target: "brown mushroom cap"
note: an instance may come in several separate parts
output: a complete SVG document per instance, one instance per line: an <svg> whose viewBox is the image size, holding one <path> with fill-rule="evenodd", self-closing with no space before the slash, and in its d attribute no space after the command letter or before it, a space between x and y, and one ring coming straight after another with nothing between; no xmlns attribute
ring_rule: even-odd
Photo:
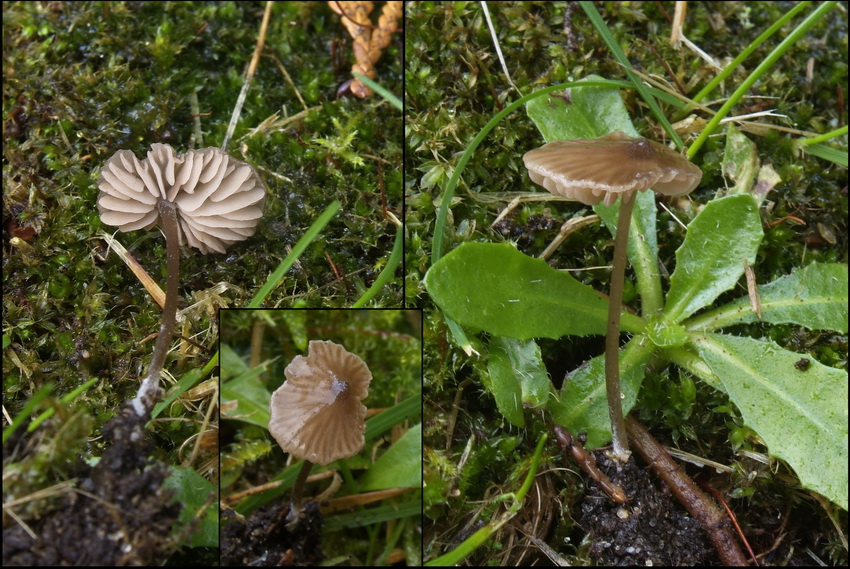
<svg viewBox="0 0 850 569"><path fill-rule="evenodd" d="M271 395L269 430L283 450L300 459L322 465L357 454L364 445L365 419L366 408L361 402L367 395L372 376L363 360L339 345L329 341L309 341L308 356L296 356L284 371L287 381Z"/></svg>
<svg viewBox="0 0 850 569"><path fill-rule="evenodd" d="M579 201L587 205L595 205L602 201L607 205L612 205L620 195L651 188L656 192L671 196L687 194L694 190L701 180L702 172L698 167L676 152L656 142L640 137L631 137L619 131L591 140L554 141L526 153L523 158L531 180L556 195Z"/></svg>
<svg viewBox="0 0 850 569"><path fill-rule="evenodd" d="M116 226L123 232L154 227L158 218L157 202L161 199L176 204L179 227L179 240L181 244L187 243L205 253L212 251L223 253L227 247L254 234L256 226L263 213L265 188L258 174L249 164L236 159L219 149L210 147L177 155L171 145L153 144L146 159L139 161L131 151L123 150L116 152L104 165L99 183L100 192L98 206L102 221L108 225Z"/></svg>

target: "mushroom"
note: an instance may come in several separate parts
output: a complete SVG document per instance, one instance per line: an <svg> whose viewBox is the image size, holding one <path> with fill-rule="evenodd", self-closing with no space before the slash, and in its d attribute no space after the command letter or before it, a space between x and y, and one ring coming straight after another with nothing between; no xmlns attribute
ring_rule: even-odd
<svg viewBox="0 0 850 569"><path fill-rule="evenodd" d="M167 287L161 325L149 370L133 403L138 416L150 409L157 398L159 376L165 359L176 318L179 277L179 244L187 243L204 253L217 252L222 253L232 244L253 235L257 224L263 213L265 188L259 176L251 166L216 148L206 148L176 155L171 145L153 144L146 159L139 161L131 151L119 150L103 166L99 183L98 207L103 223L118 227L122 232L151 228L159 222L167 242Z"/></svg>
<svg viewBox="0 0 850 569"><path fill-rule="evenodd" d="M702 175L701 170L679 154L656 142L640 137L632 137L618 131L592 140L553 141L524 155L523 159L531 180L556 195L579 201L587 205L595 205L603 201L608 206L613 205L619 196L653 188L656 192L672 196L687 194L697 187Z"/></svg>
<svg viewBox="0 0 850 569"><path fill-rule="evenodd" d="M98 206L104 223L118 227L123 232L139 229L150 229L155 225L159 216L157 204L161 201L173 202L177 211L179 244L187 243L205 254L214 251L223 254L230 245L253 235L257 224L263 213L265 189L260 177L249 164L235 159L221 149L210 147L175 156L173 147L163 144L153 144L147 158L140 162L132 152L125 150L117 151L103 166Z"/></svg>
<svg viewBox="0 0 850 569"><path fill-rule="evenodd" d="M592 140L553 141L524 155L523 160L532 180L554 194L593 206L602 202L607 206L613 205L622 195L616 233L605 350L606 390L612 432L613 454L620 462L625 462L630 455L623 416L619 375L619 329L629 226L636 192L651 188L659 193L672 196L688 194L696 188L702 177L702 171L686 158L660 144L641 137L631 137L621 132L614 132Z"/></svg>
<svg viewBox="0 0 850 569"><path fill-rule="evenodd" d="M322 465L357 454L364 447L365 418L366 408L361 402L367 395L372 376L368 367L360 357L347 351L344 347L331 341L309 341L308 356L296 356L284 370L287 380L271 395L269 431L284 451L304 461L293 490L287 528L293 529L299 520L301 499L305 482L313 463Z"/></svg>

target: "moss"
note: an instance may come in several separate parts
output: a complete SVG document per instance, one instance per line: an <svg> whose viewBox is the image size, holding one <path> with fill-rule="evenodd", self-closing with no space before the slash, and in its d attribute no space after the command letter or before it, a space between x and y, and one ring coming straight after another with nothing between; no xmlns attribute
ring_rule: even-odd
<svg viewBox="0 0 850 569"><path fill-rule="evenodd" d="M116 149L127 148L142 156L152 142L167 142L182 150L194 144L189 95L198 94L205 145L220 144L254 47L263 7L262 3L81 4L18 4L4 5L7 35L7 158L4 168L5 208L11 228L35 230L27 259L14 248L7 258L5 289L5 329L17 347L26 349L46 333L69 332L91 353L94 341L118 341L112 352L124 353L156 327L157 309L114 255L106 256L98 231L114 231L99 222L95 205L98 168ZM275 113L292 114L302 110L292 90L270 58L262 58L231 147L261 169L270 189L266 218L254 239L232 248L226 257L184 253L181 289L186 303L190 291L202 291L221 281L236 285L224 296L237 306L250 297L332 198L342 200L342 209L267 303L284 306L298 297L307 305L347 305L375 279L392 245L394 229L383 219L377 177L381 168L388 207L401 213L400 158L400 117L377 100L334 100L335 87L346 79L347 68L334 68L328 46L345 41L345 32L325 5L276 5L267 37L267 51L285 63L308 106L317 107L305 120L293 122L284 130L244 138L248 131ZM158 281L164 280L164 246L153 231L117 236ZM381 65L382 82L398 86L400 64L394 47ZM400 279L378 296L377 305L400 304ZM61 365L56 378L73 383L77 367ZM21 374L5 373L8 387L16 388ZM339 280L329 265L326 254L348 279ZM25 365L38 369L43 362L24 359ZM61 359L48 350L45 361ZM195 324L201 329L209 324L203 318Z"/></svg>
<svg viewBox="0 0 850 569"><path fill-rule="evenodd" d="M504 76L478 2L407 3L406 52L407 155L405 185L408 206L406 264L407 302L427 307L430 302L420 282L429 266L435 208L464 149L487 122L508 103L519 98ZM791 144L796 135L772 130L763 135L746 134L757 145L760 159L776 168L783 181L769 195L762 213L766 233L755 269L758 283L765 283L813 261L847 262L847 203L845 170L816 158L798 155ZM563 220L591 213L576 203L523 202L500 226L490 226L515 192L540 191L528 181L520 156L543 143L537 130L521 110L501 121L477 150L464 171L452 204L443 253L465 241L515 241L526 254L536 256L555 236ZM567 15L565 3L533 2L490 3L490 12L511 77L521 93L595 73L616 80L624 76L580 8ZM455 475L439 461L456 465L472 436L475 440L466 462L474 464L482 440L510 432L481 384L488 371L457 349L438 311L426 318L426 409L438 410L424 436L427 474L442 479L449 491L456 488ZM747 99L733 115L774 108L788 119L766 119L768 123L822 133L842 123L836 94L847 82L846 19L835 11L803 38L753 90L753 95L773 99ZM687 380L667 370L645 380L638 416L697 455L710 446L712 451L737 432L742 443L758 449L758 437L742 428L739 417L722 395L698 382L692 404ZM628 58L644 73L672 81L672 72L693 96L714 74L692 51L669 47L669 23L658 3L607 2L596 5ZM684 33L701 48L717 58L734 57L786 10L781 4L728 2L720 4L690 4ZM435 521L425 541L433 556L456 545L451 528L465 526L486 494L472 485L459 494L431 496ZM738 326L734 333L770 336L785 347L809 352L828 365L846 366L846 336L801 330L795 327ZM589 227L571 235L549 263L558 268L599 267L611 263L610 234L602 227ZM555 384L584 361L603 352L599 339L569 338L540 342L547 366ZM799 487L790 498L779 478L749 463L758 474L758 489L742 507L754 526L770 531L756 516L799 501ZM704 171L703 183L691 197L695 207L706 202L726 186L720 170L724 138L710 140L695 159ZM658 210L660 258L664 267L671 272L682 234L671 214ZM780 40L774 37L747 60L715 96L727 96ZM815 526L833 554L840 544L822 512L810 499L800 510L801 519L816 518ZM633 93L622 91L636 126L649 137L660 131L641 101ZM535 437L526 435L519 447L488 475L492 484L503 484L511 465L532 453ZM608 270L592 270L575 275L599 290L607 290ZM817 57L813 85L807 84L803 71L808 57ZM558 535L578 538L565 511ZM458 411L452 439L446 444L446 417ZM743 477L732 482L741 490L752 483ZM686 223L696 213L673 210ZM803 220L805 225L781 219L790 214ZM669 118L676 110L661 106ZM846 551L831 559L846 560ZM836 239L829 243L821 233Z"/></svg>
<svg viewBox="0 0 850 569"><path fill-rule="evenodd" d="M153 347L143 341L158 329L159 310L134 277L97 235L115 230L100 223L96 206L98 169L116 150L128 149L142 157L153 142L169 143L179 149L220 145L252 56L264 8L261 2L93 3L18 3L4 3L4 217L8 233L22 240L4 255L4 335L9 344L3 355L4 406L13 417L38 386L52 380L58 394L66 393L93 375L103 379L86 397L94 410L113 409L134 393ZM181 309L219 283L229 283L220 300L189 310L185 335L201 334L202 350L181 368L169 367L179 376L194 365L200 367L216 347L214 320L216 305L241 306L250 299L331 200L341 200L342 208L266 302L270 305L347 306L372 284L392 249L395 229L382 214L382 191L388 208L401 217L401 116L378 98L335 100L336 87L349 78L347 33L324 3L275 3L263 53L230 147L231 153L256 165L269 187L266 216L256 236L230 249L227 255L204 256L184 250L181 269ZM156 231L116 235L157 282L164 283L164 244ZM285 118L304 110L289 83L284 80L274 58L284 63L311 113L283 127L250 135L250 131L277 112ZM400 42L395 41L379 64L379 80L397 94L401 92ZM401 304L400 275L372 301L377 307ZM176 463L176 448L192 429L179 427L161 442ZM197 95L204 141L195 140L190 97ZM341 141L331 149L321 143L324 139ZM337 279L328 258L346 278Z"/></svg>

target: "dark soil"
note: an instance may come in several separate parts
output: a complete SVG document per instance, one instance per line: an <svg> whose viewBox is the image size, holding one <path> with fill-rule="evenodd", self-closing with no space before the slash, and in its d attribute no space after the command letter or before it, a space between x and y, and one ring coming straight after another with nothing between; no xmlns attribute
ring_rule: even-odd
<svg viewBox="0 0 850 569"><path fill-rule="evenodd" d="M581 506L580 524L592 537L591 557L597 565L638 565L651 566L692 565L718 565L719 560L700 524L681 508L670 493L659 489L657 480L636 464L634 457L618 471L617 466L601 452L594 451L597 463L601 470L626 491L629 500L623 505L615 503L593 482Z"/></svg>
<svg viewBox="0 0 850 569"><path fill-rule="evenodd" d="M323 520L316 501L305 502L302 520L292 533L287 529L284 521L289 509L289 502L275 503L261 507L243 522L235 519L231 511L226 512L223 517L230 520L222 529L221 560L222 565L246 565L250 566L289 565L316 566L323 558L322 547Z"/></svg>
<svg viewBox="0 0 850 569"><path fill-rule="evenodd" d="M176 547L171 534L182 507L171 500L172 492L161 487L169 472L165 467L150 460L151 444L145 439L145 424L150 417L138 417L130 406L125 406L120 414L106 423L103 428L104 440L113 442L93 469L82 463L77 474L81 491L69 492L61 508L28 524L38 537L35 541L15 522L3 530L3 565L32 566L61 565L100 565L113 566L161 564Z"/></svg>

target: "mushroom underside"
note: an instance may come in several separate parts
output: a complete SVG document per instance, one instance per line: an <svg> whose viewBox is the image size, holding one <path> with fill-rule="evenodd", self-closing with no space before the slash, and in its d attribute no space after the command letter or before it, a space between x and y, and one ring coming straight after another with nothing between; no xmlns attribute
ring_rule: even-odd
<svg viewBox="0 0 850 569"><path fill-rule="evenodd" d="M360 402L368 395L371 373L363 360L332 341L310 341L307 357L297 355L285 370L287 381L271 395L269 431L284 451L304 460L323 465L358 453L364 444L365 420L366 407Z"/></svg>
<svg viewBox="0 0 850 569"><path fill-rule="evenodd" d="M179 244L189 244L204 253L214 251L222 254L231 245L253 235L263 212L265 197L265 186L257 173L249 164L235 159L219 149L210 147L177 155L171 146L155 143L144 160L139 161L132 152L125 150L117 151L103 167L99 184L98 206L104 223L118 227L123 232L152 228L158 221L157 203L162 200L175 203L177 210Z"/></svg>

